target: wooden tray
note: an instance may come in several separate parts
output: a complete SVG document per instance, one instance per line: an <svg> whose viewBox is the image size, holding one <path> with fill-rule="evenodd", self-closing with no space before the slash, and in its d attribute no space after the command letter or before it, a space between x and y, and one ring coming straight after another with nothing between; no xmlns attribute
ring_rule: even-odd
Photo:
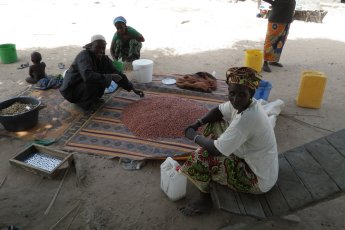
<svg viewBox="0 0 345 230"><path fill-rule="evenodd" d="M72 162L73 158L71 153L67 153L62 151L35 144L33 144L26 148L14 156L14 157L8 160L13 165L18 166L24 169L24 170L50 178L57 176L60 172L65 170L69 167L71 162ZM26 163L25 160L37 153L46 155L51 157L55 159L60 162L51 170L44 169L31 164Z"/></svg>

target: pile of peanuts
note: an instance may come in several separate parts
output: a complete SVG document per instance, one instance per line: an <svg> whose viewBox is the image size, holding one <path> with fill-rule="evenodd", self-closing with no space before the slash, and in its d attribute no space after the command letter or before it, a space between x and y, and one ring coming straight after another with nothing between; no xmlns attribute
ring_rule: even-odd
<svg viewBox="0 0 345 230"><path fill-rule="evenodd" d="M191 124L204 115L208 110L202 106L197 104L195 101L173 96L152 96L150 95L127 106L124 110L122 116L122 121L132 133L138 137L154 139L163 138L178 138L184 136L184 129Z"/></svg>

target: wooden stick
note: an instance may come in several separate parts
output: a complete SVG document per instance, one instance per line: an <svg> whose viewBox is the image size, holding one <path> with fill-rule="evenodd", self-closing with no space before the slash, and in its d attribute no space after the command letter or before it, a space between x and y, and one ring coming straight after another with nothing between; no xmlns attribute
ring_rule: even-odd
<svg viewBox="0 0 345 230"><path fill-rule="evenodd" d="M59 192L60 191L65 178L69 170L69 168L66 169L68 170L66 170L64 175L57 190L49 205L44 213L44 215L47 215L49 212L56 199Z"/></svg>
<svg viewBox="0 0 345 230"><path fill-rule="evenodd" d="M51 230L52 230L64 219L74 210L78 207L80 206L80 202L70 210L56 222L53 226L48 229Z"/></svg>
<svg viewBox="0 0 345 230"><path fill-rule="evenodd" d="M79 210L81 206L79 202L78 208L75 214L67 227L66 230L68 230L72 224L74 220L77 216L79 214Z"/></svg>
<svg viewBox="0 0 345 230"><path fill-rule="evenodd" d="M7 178L7 176L5 176L5 177L0 184L0 189L2 187L5 182Z"/></svg>

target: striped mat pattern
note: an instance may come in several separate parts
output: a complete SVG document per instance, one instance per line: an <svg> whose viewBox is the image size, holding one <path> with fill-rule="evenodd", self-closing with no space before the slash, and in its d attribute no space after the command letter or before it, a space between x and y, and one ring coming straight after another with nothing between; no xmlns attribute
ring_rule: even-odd
<svg viewBox="0 0 345 230"><path fill-rule="evenodd" d="M139 98L133 93L129 93L123 90L119 90L86 122L81 129L67 141L64 148L68 150L102 155L110 157L124 157L134 159L164 159L169 156L177 160L181 160L186 159L190 152L196 149L196 144L185 138L166 138L158 140L140 138L133 135L121 121L122 112L125 107ZM178 93L167 93L161 92L145 91L145 95L168 95L177 96L192 100L208 109L213 108L224 101L208 97L207 94L203 97L190 95L185 95Z"/></svg>

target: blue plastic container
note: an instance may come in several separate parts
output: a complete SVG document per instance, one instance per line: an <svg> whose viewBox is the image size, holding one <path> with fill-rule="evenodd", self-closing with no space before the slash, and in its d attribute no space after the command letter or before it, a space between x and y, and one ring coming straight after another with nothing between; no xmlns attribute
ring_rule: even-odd
<svg viewBox="0 0 345 230"><path fill-rule="evenodd" d="M270 82L263 80L261 80L259 84L259 88L257 89L256 90L255 95L254 93L254 98L257 99L262 99L268 101L268 99L270 92L272 88L272 84Z"/></svg>

